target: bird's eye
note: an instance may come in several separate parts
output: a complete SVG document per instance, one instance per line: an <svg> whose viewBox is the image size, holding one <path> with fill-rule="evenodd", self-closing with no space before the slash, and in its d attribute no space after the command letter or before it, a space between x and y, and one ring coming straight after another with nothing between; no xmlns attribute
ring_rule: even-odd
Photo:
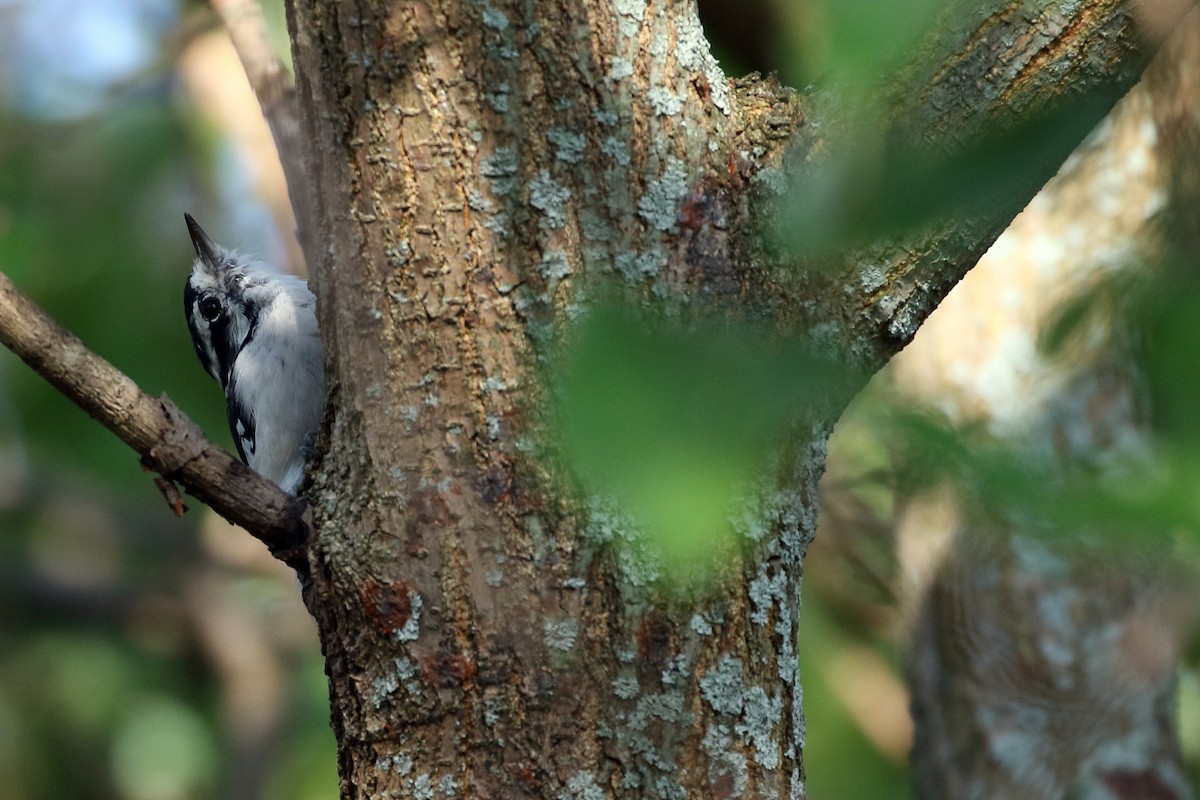
<svg viewBox="0 0 1200 800"><path fill-rule="evenodd" d="M199 310L204 319L210 322L214 321L221 315L222 311L221 305L219 301L216 297L210 295L201 299L199 306Z"/></svg>

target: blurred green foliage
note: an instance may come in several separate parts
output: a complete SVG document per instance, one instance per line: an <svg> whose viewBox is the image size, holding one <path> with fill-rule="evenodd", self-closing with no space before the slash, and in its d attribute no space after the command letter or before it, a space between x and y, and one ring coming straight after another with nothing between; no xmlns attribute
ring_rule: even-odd
<svg viewBox="0 0 1200 800"><path fill-rule="evenodd" d="M928 228L933 223L958 219L985 218L1019 210L1012 199L1025 196L1039 184L1087 134L1116 99L1099 93L1080 96L1053 110L1028 115L1007 128L988 131L965 142L936 146L881 127L876 108L860 107L860 124L840 135L835 148L819 170L798 176L795 189L786 196L772 232L780 245L802 256L829 256Z"/></svg>
<svg viewBox="0 0 1200 800"><path fill-rule="evenodd" d="M795 27L798 38L790 49L806 74L815 79L835 83L841 93L850 92L858 103L865 101L871 93L877 92L881 77L912 51L918 39L929 31L939 11L949 4L946 0L912 0L903 4L884 0L800 0L791 5L791 13L797 21Z"/></svg>
<svg viewBox="0 0 1200 800"><path fill-rule="evenodd" d="M169 389L181 399L212 395L188 359L186 326L180 330L181 288L188 265L185 248L164 248L167 223L152 214L171 182L186 178L179 166L188 161L184 123L162 100L130 98L98 119L58 124L10 118L0 120L0 197L4 205L4 225L0 235L0 262L17 285L85 341L87 345L122 368L150 393ZM63 460L58 468L84 468L103 480L128 488L145 483L138 471L109 469L120 458L135 460L125 447L37 377L5 355L5 387L18 408L44 410L21 415L25 434L36 449ZM186 404L206 430L220 433L220 416L209 401Z"/></svg>
<svg viewBox="0 0 1200 800"><path fill-rule="evenodd" d="M713 556L731 541L730 514L739 498L753 495L757 482L794 417L802 410L822 401L844 377L844 370L803 341L786 341L759 326L700 320L685 327L676 320L654 319L613 305L593 310L575 332L555 380L557 388L556 421L564 451L591 491L614 494L645 530L646 537L662 554L671 575L700 578L712 564Z"/></svg>
<svg viewBox="0 0 1200 800"><path fill-rule="evenodd" d="M860 798L864 800L905 800L913 795L907 781L906 766L888 759L870 742L829 683L828 656L851 643L875 648L891 657L896 674L901 671L895 662L894 647L881 637L873 637L840 619L837 610L810 593L806 600L800 623L798 639L804 645L799 649L800 671L804 681L804 702L809 734L805 741L806 785L808 796L814 800L838 800L842 798ZM869 694L873 687L863 685L861 692Z"/></svg>
<svg viewBox="0 0 1200 800"><path fill-rule="evenodd" d="M0 348L0 788L2 800L51 797L168 800L175 798L326 798L337 795L337 781L322 661L292 578L214 558L213 540L222 548L240 534L224 530L199 539L206 512L197 502L181 521L172 515L133 452L57 393L11 354ZM227 145L197 118L169 58L91 90L99 96L79 107L22 106L25 89L0 97L0 269L62 324L152 394L168 393L217 441L230 445L221 392L196 362L182 314L182 288L192 257L181 212L209 210L211 219L230 196L212 196ZM233 618L271 639L260 654L284 679L264 673L263 692L280 691L280 711L260 735L259 763L246 767L246 722L230 709L230 664L204 632L213 609L196 598L210 582L239 595ZM7 52L0 54L0 89L38 80L26 62L24 13L72 14L59 4L5 8ZM185 21L164 2L153 0L140 30L156 30L165 49ZM86 70L91 48L55 53L65 71ZM298 616L296 633L276 622ZM61 41L89 33L61 30Z"/></svg>

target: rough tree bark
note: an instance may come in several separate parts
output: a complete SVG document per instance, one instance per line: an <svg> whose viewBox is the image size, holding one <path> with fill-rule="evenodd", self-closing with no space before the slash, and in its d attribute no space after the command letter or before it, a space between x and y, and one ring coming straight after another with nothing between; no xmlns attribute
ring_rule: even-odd
<svg viewBox="0 0 1200 800"><path fill-rule="evenodd" d="M327 435L309 494L315 518L310 608L318 622L327 659L343 797L802 797L804 726L795 656L799 584L828 430L848 398L841 394L799 420L790 456L763 488L758 517L741 529L751 547L734 552L716 588L700 597L659 592L648 564L614 557L605 543L631 534L622 518L599 502L577 503L559 491L543 448L538 357L567 330L594 280L615 279L631 298L754 316L786 331L819 330L854 368L868 375L911 338L918 325L1058 164L1046 163L997 208L849 255L824 272L802 269L762 247L755 236L787 174L808 175L836 148L840 120L831 109L761 78L729 82L711 56L692 3L637 0L421 0L290 0L289 19L314 208L308 250L332 380ZM1005 2L957 13L892 82L887 117L896 135L943 146L1011 125L1028 109L1058 107L1077 93L1127 89L1143 61L1128 12L1120 3Z"/></svg>

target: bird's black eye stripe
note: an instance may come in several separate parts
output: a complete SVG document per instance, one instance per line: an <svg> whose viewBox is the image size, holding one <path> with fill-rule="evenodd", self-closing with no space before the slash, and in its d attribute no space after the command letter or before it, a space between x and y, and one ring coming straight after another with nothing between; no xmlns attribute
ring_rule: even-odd
<svg viewBox="0 0 1200 800"><path fill-rule="evenodd" d="M200 300L199 305L199 310L202 317L207 321L212 322L219 318L222 312L221 304L215 296L207 295Z"/></svg>

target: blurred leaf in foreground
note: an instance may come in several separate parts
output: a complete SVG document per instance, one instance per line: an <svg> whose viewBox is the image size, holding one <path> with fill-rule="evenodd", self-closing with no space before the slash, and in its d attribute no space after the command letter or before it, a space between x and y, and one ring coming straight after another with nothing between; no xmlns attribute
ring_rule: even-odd
<svg viewBox="0 0 1200 800"><path fill-rule="evenodd" d="M1024 519L1027 534L1041 531L1053 537L1075 532L1107 537L1114 546L1133 546L1169 539L1174 535L1198 530L1195 488L1200 472L1200 458L1171 446L1171 442L1159 442L1152 453L1143 453L1141 458L1113 462L1106 467L1078 465L1076 469L1066 471L1056 459L1030 453L1022 444L998 442L980 427L953 427L926 413L899 409L879 424L893 436L897 446L906 453L907 467L898 480L909 492L944 482L954 485L962 499L981 509L1013 519Z"/></svg>
<svg viewBox="0 0 1200 800"><path fill-rule="evenodd" d="M778 220L776 235L783 244L802 254L834 253L919 229L936 222L995 216L1012 197L1025 197L1042 182L1103 115L1113 100L1096 94L1081 96L1054 111L1032 114L1006 128L975 137L965 144L945 143L935 147L925 140L914 141L907 133L882 130L882 121L866 110L855 127L839 139L838 150L818 171L803 174L796 182Z"/></svg>
<svg viewBox="0 0 1200 800"><path fill-rule="evenodd" d="M865 92L876 87L888 68L910 51L919 37L929 29L938 10L946 4L946 0L911 0L902 4L885 0L801 0L791 9L802 21L798 26L802 42L795 55L804 65L807 73L814 76L827 76L845 89Z"/></svg>
<svg viewBox="0 0 1200 800"><path fill-rule="evenodd" d="M828 392L839 376L829 357L820 357L805 342L784 340L749 325L712 323L689 327L607 307L596 311L581 325L574 343L563 356L557 389L555 422L564 453L589 492L615 497L662 553L668 575L679 578L704 568L731 538L730 516L769 464L771 454L786 442L793 415Z"/></svg>

